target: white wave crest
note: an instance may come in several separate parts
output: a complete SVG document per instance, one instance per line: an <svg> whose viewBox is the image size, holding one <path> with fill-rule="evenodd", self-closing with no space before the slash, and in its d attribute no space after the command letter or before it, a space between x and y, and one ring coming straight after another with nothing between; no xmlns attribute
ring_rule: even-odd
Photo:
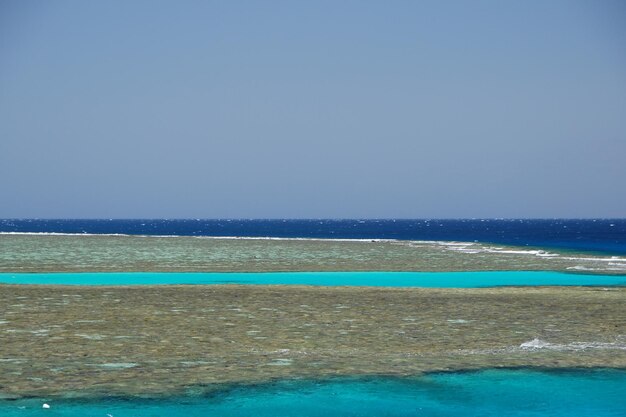
<svg viewBox="0 0 626 417"><path fill-rule="evenodd" d="M363 242L367 243L376 242L400 242L395 239L384 239L372 238L368 239L358 238L315 238L305 237L307 238L299 237L276 237L266 236L262 237L246 236L180 236L183 237L190 237L198 239L227 240L260 240L283 241L316 241L339 242Z"/></svg>
<svg viewBox="0 0 626 417"><path fill-rule="evenodd" d="M525 349L539 349L547 347L550 345L549 343L541 340L537 338L533 339L533 340L525 342L520 345L520 348Z"/></svg>
<svg viewBox="0 0 626 417"><path fill-rule="evenodd" d="M0 235L14 235L37 236L132 236L127 234L110 233L106 234L98 233L74 233L52 232L0 232Z"/></svg>
<svg viewBox="0 0 626 417"><path fill-rule="evenodd" d="M542 350L565 351L578 351L592 349L609 349L626 350L626 342L618 340L614 342L573 342L561 344L552 343L536 338L532 340L523 343L518 347L523 350Z"/></svg>
<svg viewBox="0 0 626 417"><path fill-rule="evenodd" d="M9 235L42 236L77 236L75 237L85 236L122 237L145 238L192 238L201 239L224 240L262 240L285 241L320 241L343 242L399 242L395 239L384 239L374 238L368 239L358 238L306 238L296 237L246 236L219 236L185 235L158 235L136 234L108 233L73 233L51 232L0 232L0 235Z"/></svg>

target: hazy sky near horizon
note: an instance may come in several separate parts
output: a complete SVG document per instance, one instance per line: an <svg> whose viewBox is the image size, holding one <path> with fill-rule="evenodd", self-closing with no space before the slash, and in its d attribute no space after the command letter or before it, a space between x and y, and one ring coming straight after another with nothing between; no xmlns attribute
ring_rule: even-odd
<svg viewBox="0 0 626 417"><path fill-rule="evenodd" d="M166 218L535 217L626 217L626 5L620 1L142 1L0 1L0 217Z"/></svg>

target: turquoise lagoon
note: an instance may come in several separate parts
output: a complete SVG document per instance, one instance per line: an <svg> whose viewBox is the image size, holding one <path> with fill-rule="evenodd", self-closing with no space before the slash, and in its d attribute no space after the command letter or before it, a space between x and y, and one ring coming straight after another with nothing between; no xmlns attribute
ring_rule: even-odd
<svg viewBox="0 0 626 417"><path fill-rule="evenodd" d="M319 380L289 380L250 386L231 387L205 395L173 396L159 399L129 398L35 398L15 400L0 400L0 417L31 417L38 416L61 417L155 417L159 416L176 417L240 416L271 417L289 416L308 417L348 416L352 417L397 416L534 416L607 417L626 416L626 370L603 369L573 370L493 369L473 372L436 373L412 378L366 378ZM489 272L302 272L254 273L154 273L144 272L122 273L0 273L0 283L21 284L89 285L129 285L232 284L409 287L470 288L500 286L574 285L626 286L626 276L570 274L561 272L495 271Z"/></svg>
<svg viewBox="0 0 626 417"><path fill-rule="evenodd" d="M487 370L478 372L433 374L415 378L401 379L387 378L317 381L285 381L256 386L233 388L205 396L174 397L162 399L113 398L109 399L32 399L13 401L0 401L0 414L4 417L29 417L38 416L61 417L151 417L164 416L171 417L246 416L265 417L296 416L300 417L357 416L537 416L602 417L626 415L626 370L597 370L542 371L532 370ZM51 408L41 408L46 402Z"/></svg>
<svg viewBox="0 0 626 417"><path fill-rule="evenodd" d="M469 288L503 286L581 285L586 286L626 286L626 275L592 275L547 271L490 271L488 272L285 272L263 273L232 273L164 272L160 273L150 272L63 273L0 273L0 283L11 284L93 285L180 285L184 284L197 285L236 284L279 285L348 286L400 287Z"/></svg>

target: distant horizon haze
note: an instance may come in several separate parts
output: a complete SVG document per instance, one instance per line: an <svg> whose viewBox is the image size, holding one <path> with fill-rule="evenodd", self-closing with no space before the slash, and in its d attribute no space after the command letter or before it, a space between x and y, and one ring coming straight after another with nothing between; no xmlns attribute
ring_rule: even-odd
<svg viewBox="0 0 626 417"><path fill-rule="evenodd" d="M113 0L108 2L0 0L0 218L165 219L317 219L626 218L626 3L617 0L493 1L378 1L254 2Z"/></svg>
<svg viewBox="0 0 626 417"><path fill-rule="evenodd" d="M199 221L256 221L260 220L277 221L285 220L290 221L341 221L345 220L390 221L406 221L410 220L419 221L468 221L485 220L494 221L545 220L626 220L626 216L622 217L524 217L449 217L445 218L435 217L418 217L414 218L406 217L338 217L334 218L328 217L316 217L302 218L290 217L274 218L270 217L266 218L242 217L238 218L220 217L207 217L203 218L191 217L126 217L108 218L84 217L0 217L0 220L85 220L108 221L133 221L144 220Z"/></svg>

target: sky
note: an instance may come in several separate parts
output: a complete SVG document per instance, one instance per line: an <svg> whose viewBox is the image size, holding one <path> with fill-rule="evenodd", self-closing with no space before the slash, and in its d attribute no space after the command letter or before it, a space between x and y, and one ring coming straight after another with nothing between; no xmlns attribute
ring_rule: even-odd
<svg viewBox="0 0 626 417"><path fill-rule="evenodd" d="M363 218L626 217L626 4L620 1L200 1L72 1L0 0L0 218Z"/></svg>

